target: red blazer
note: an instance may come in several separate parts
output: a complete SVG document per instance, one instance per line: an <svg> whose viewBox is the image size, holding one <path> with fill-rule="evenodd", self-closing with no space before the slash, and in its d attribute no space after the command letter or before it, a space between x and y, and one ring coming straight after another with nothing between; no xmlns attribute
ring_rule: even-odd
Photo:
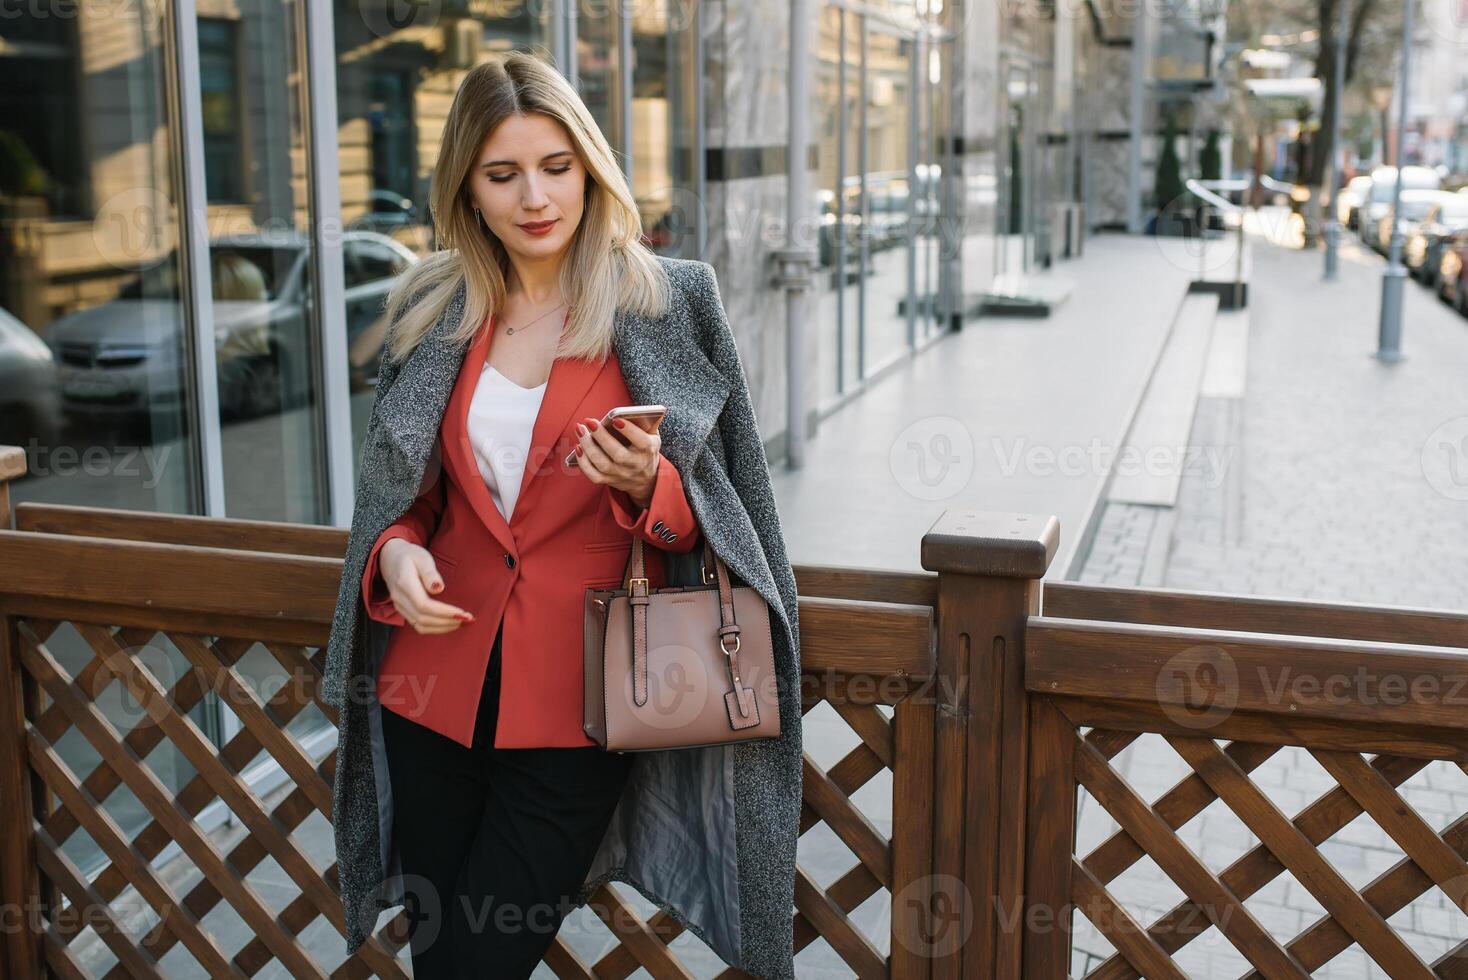
<svg viewBox="0 0 1468 980"><path fill-rule="evenodd" d="M468 349L440 426L441 470L430 461L424 488L406 513L377 538L361 580L363 601L371 618L395 625L377 674L376 689L381 705L469 747L493 640L503 620L500 703L494 747L594 746L583 730L582 630L584 589L619 584L635 534L644 538L650 587L667 585L661 549L686 552L698 542L699 530L675 466L661 453L651 504L641 511L625 492L592 482L563 460L578 441L575 424L586 416L600 419L609 408L632 404L615 352L602 361L556 358L534 427L519 496L508 523L495 505L478 467L467 432L467 411L489 352L493 318ZM396 610L377 568L380 548L396 536L426 547L433 555L445 587L435 598L473 612L475 619L446 634L419 635Z"/></svg>

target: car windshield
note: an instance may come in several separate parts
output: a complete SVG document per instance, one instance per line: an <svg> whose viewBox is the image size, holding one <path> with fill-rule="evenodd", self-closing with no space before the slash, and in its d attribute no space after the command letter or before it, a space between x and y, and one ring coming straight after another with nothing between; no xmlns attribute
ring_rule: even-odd
<svg viewBox="0 0 1468 980"><path fill-rule="evenodd" d="M267 302L276 299L300 253L298 246L248 245L232 244L215 244L210 250L213 299L220 302L239 301ZM179 293L176 251L164 261L144 270L141 275L119 291L118 299L159 299L178 300Z"/></svg>
<svg viewBox="0 0 1468 980"><path fill-rule="evenodd" d="M1443 204L1436 219L1440 223L1458 226L1468 222L1468 197L1464 197L1461 201L1456 200Z"/></svg>
<svg viewBox="0 0 1468 980"><path fill-rule="evenodd" d="M1407 221L1420 221L1426 218L1433 208L1437 205L1437 201L1429 200L1404 200L1400 202L1400 219Z"/></svg>

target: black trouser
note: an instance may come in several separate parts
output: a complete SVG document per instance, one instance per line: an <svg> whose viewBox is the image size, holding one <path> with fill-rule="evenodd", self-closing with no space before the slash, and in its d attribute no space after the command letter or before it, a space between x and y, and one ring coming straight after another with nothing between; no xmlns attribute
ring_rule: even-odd
<svg viewBox="0 0 1468 980"><path fill-rule="evenodd" d="M492 746L498 713L501 635L493 645L470 748L388 710L381 713L394 809L394 834L400 850L411 926L410 945L415 980L529 977L548 949L583 882L625 783L633 758L594 746L502 749Z"/></svg>

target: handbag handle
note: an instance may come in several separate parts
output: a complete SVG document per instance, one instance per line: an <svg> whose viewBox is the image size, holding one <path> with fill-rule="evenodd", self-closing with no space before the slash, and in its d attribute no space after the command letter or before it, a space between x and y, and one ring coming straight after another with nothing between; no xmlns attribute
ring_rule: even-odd
<svg viewBox="0 0 1468 980"><path fill-rule="evenodd" d="M645 562L644 541L640 536L635 536L624 577L624 586L628 589L633 631L633 702L639 707L645 706L648 696L647 625L647 608L650 598ZM708 565L712 562L718 586L720 622L717 632L720 646L725 655L735 690L743 703L744 687L740 678L737 654L739 649L741 628L736 621L732 587L725 564L714 551L704 535L702 574L704 584L708 584ZM733 639L732 650L727 641L731 635Z"/></svg>

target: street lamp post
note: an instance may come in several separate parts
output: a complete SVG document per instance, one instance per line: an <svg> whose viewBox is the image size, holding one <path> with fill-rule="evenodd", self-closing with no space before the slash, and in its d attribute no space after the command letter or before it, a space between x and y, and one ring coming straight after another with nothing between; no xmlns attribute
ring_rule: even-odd
<svg viewBox="0 0 1468 980"><path fill-rule="evenodd" d="M1341 190L1341 178L1344 173L1345 156L1341 133L1342 92L1345 84L1345 65L1347 46L1349 0L1336 0L1339 10L1333 76L1331 153L1329 187L1331 188L1325 230L1326 241L1324 279L1328 281L1336 280L1338 273L1338 251L1341 235L1337 197Z"/></svg>
<svg viewBox="0 0 1468 980"><path fill-rule="evenodd" d="M1399 220L1400 199L1404 176L1406 123L1410 96L1410 71L1414 0L1403 0L1403 25L1398 115L1395 127L1395 156L1396 171L1392 194L1390 236L1388 263L1383 275L1378 347L1376 357L1383 361L1393 362L1401 359L1402 310L1407 272L1401 261L1402 238Z"/></svg>

